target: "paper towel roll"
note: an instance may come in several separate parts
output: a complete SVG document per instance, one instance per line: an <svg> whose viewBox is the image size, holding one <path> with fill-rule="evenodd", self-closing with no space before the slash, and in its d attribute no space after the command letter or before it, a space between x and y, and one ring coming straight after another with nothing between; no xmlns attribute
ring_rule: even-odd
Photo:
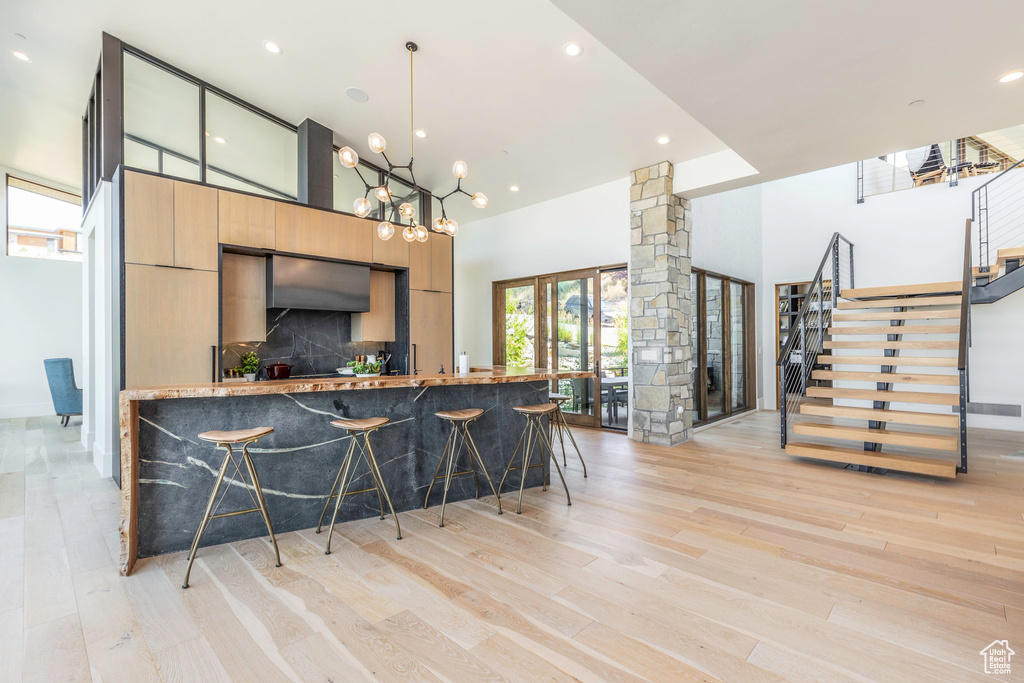
<svg viewBox="0 0 1024 683"><path fill-rule="evenodd" d="M459 370L460 374L468 374L470 371L470 366L468 356L464 351L459 357Z"/></svg>

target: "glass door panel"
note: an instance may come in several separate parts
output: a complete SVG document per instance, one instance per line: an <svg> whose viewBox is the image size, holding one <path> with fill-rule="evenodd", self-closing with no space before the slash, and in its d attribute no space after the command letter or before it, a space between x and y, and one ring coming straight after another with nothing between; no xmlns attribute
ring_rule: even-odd
<svg viewBox="0 0 1024 683"><path fill-rule="evenodd" d="M535 339L534 319L535 299L535 288L533 284L512 287L506 287L505 293L505 365L511 367L534 367Z"/></svg>
<svg viewBox="0 0 1024 683"><path fill-rule="evenodd" d="M599 341L600 330L594 327L594 275L580 277L570 276L558 276L555 281L554 295L555 321L551 343L556 347L553 354L559 370L579 370L597 372L597 364L594 353L595 341ZM568 422L597 427L597 412L599 408L592 379L558 380L557 392L571 397L562 407Z"/></svg>
<svg viewBox="0 0 1024 683"><path fill-rule="evenodd" d="M698 381L700 373L702 354L700 317L699 274L691 271L690 281L691 289L691 349L693 384L693 407L692 416L693 424L700 422L701 418L703 392Z"/></svg>
<svg viewBox="0 0 1024 683"><path fill-rule="evenodd" d="M707 376L703 378L707 385L707 415L709 419L723 414L726 409L724 402L724 340L723 335L724 313L724 287L721 279L709 275L705 277L706 303L706 338L705 342L706 354Z"/></svg>
<svg viewBox="0 0 1024 683"><path fill-rule="evenodd" d="M600 410L602 427L626 430L628 422L628 295L628 274L626 268L600 272L601 289L600 296L600 331L601 405Z"/></svg>
<svg viewBox="0 0 1024 683"><path fill-rule="evenodd" d="M741 283L730 282L730 326L731 404L731 409L746 407L745 362L744 295L745 288Z"/></svg>

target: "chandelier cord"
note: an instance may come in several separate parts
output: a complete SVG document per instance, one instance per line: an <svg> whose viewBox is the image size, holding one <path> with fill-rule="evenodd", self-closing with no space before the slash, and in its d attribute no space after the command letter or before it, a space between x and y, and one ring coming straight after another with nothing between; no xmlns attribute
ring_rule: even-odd
<svg viewBox="0 0 1024 683"><path fill-rule="evenodd" d="M414 142L415 138L414 129L414 95L413 60L414 50L409 49L410 59L410 157L414 157Z"/></svg>

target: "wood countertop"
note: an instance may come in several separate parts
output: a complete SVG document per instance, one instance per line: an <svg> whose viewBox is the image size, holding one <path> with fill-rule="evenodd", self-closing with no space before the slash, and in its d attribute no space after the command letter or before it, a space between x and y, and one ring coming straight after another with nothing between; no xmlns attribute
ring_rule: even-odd
<svg viewBox="0 0 1024 683"><path fill-rule="evenodd" d="M124 390L120 394L122 400L136 401L183 398L231 397L279 394L289 394L351 390L508 383L596 377L592 372L494 366L490 367L473 367L470 373L399 375L372 377L358 377L344 376L246 382L213 383L165 386Z"/></svg>

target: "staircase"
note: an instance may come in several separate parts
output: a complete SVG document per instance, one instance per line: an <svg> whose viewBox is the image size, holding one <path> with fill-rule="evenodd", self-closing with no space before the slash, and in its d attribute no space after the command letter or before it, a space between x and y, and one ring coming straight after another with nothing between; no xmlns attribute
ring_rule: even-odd
<svg viewBox="0 0 1024 683"><path fill-rule="evenodd" d="M897 471L950 479L967 469L966 433L967 337L971 285L970 220L965 235L964 277L958 281L883 287L855 288L853 280L853 245L836 232L831 241L789 338L778 360L784 382L781 411L782 445L791 456L843 464L864 471Z"/></svg>

